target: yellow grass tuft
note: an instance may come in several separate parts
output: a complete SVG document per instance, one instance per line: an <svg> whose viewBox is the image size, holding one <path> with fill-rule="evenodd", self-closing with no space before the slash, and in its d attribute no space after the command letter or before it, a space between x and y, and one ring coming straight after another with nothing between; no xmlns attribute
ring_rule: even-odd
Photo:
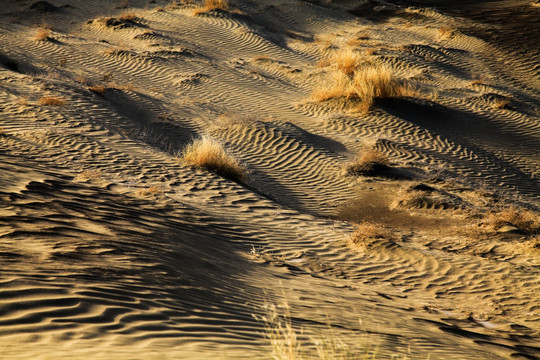
<svg viewBox="0 0 540 360"><path fill-rule="evenodd" d="M353 75L361 63L362 61L361 57L357 53L350 51L345 52L341 52L335 55L332 59L338 70L349 76Z"/></svg>
<svg viewBox="0 0 540 360"><path fill-rule="evenodd" d="M96 179L100 179L102 178L102 174L100 170L84 170L76 176L76 180L81 180Z"/></svg>
<svg viewBox="0 0 540 360"><path fill-rule="evenodd" d="M486 224L495 230L497 230L506 225L514 226L517 228L530 234L540 234L540 214L534 212L530 210L522 208L518 208L513 206L509 206L499 211L488 214L485 220Z"/></svg>
<svg viewBox="0 0 540 360"><path fill-rule="evenodd" d="M365 151L355 160L347 166L347 171L349 174L356 175L360 174L367 175L375 175L378 171L386 169L390 163L388 156L378 150L374 149L370 149Z"/></svg>
<svg viewBox="0 0 540 360"><path fill-rule="evenodd" d="M510 101L507 99L497 99L492 102L492 107L495 109L508 109L509 107Z"/></svg>
<svg viewBox="0 0 540 360"><path fill-rule="evenodd" d="M396 238L395 234L389 230L378 224L370 222L363 222L358 225L353 233L348 240L348 244L351 248L361 250L365 250L371 246L375 242L382 240L390 241L393 242Z"/></svg>
<svg viewBox="0 0 540 360"><path fill-rule="evenodd" d="M213 10L219 10L228 11L230 6L229 1L227 0L204 0L204 1L201 6L200 6L193 10L193 15L198 15L202 14L207 13Z"/></svg>
<svg viewBox="0 0 540 360"><path fill-rule="evenodd" d="M51 34L51 30L47 28L39 28L36 32L34 39L36 41L47 41L52 39Z"/></svg>
<svg viewBox="0 0 540 360"><path fill-rule="evenodd" d="M362 57L357 53L353 51L339 51L328 57L321 59L318 64L319 67L324 67L333 66L343 73L348 76L352 76L359 67L363 62Z"/></svg>
<svg viewBox="0 0 540 360"><path fill-rule="evenodd" d="M375 99L384 98L391 98L416 94L416 92L400 83L395 77L390 69L383 65L370 64L361 67L355 71L353 77L338 73L334 77L333 83L330 87L318 88L312 94L312 99L318 102L330 100L336 100L343 106L362 113L367 113L373 105Z"/></svg>
<svg viewBox="0 0 540 360"><path fill-rule="evenodd" d="M236 180L242 180L245 176L245 167L240 164L238 160L228 153L220 142L208 136L203 136L200 138L195 140L190 144L184 148L180 155L182 161L193 166L210 169L223 176Z"/></svg>
<svg viewBox="0 0 540 360"><path fill-rule="evenodd" d="M126 13L122 14L119 18L120 21L131 21L131 22L137 19L138 18L136 14L132 12L128 13Z"/></svg>
<svg viewBox="0 0 540 360"><path fill-rule="evenodd" d="M63 99L57 97L51 96L45 96L47 97L43 97L38 100L38 104L42 106L65 106L67 102Z"/></svg>
<svg viewBox="0 0 540 360"><path fill-rule="evenodd" d="M455 30L448 26L443 26L438 29L438 35L439 39L448 39L452 38L455 34Z"/></svg>
<svg viewBox="0 0 540 360"><path fill-rule="evenodd" d="M156 186L154 186L150 187L141 189L139 189L134 193L138 196L144 197L157 194L161 192L161 190L160 188Z"/></svg>
<svg viewBox="0 0 540 360"><path fill-rule="evenodd" d="M333 360L362 360L375 359L377 348L368 343L362 344L360 348L351 346L340 339L329 325L327 329L323 333L313 336L308 336L304 334L303 328L296 329L292 322L291 309L286 299L278 306L266 303L263 308L263 315L253 314L255 319L263 324L265 336L270 343L272 351L272 358L276 360L306 360L310 359Z"/></svg>
<svg viewBox="0 0 540 360"><path fill-rule="evenodd" d="M94 85L87 88L89 89L89 90L100 95L103 95L105 93L106 89L106 87L102 85Z"/></svg>

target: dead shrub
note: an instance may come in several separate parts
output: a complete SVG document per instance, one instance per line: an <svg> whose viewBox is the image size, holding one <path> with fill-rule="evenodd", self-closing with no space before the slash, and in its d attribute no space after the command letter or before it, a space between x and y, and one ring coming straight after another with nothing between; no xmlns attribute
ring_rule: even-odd
<svg viewBox="0 0 540 360"><path fill-rule="evenodd" d="M134 193L138 196L143 197L154 195L157 194L161 192L161 190L160 188L156 186L145 188L139 189Z"/></svg>
<svg viewBox="0 0 540 360"><path fill-rule="evenodd" d="M242 180L245 176L245 167L241 165L239 161L226 151L222 144L218 141L208 136L203 136L200 138L195 140L184 148L180 155L181 160L186 163L196 167L210 169L223 176L235 180Z"/></svg>

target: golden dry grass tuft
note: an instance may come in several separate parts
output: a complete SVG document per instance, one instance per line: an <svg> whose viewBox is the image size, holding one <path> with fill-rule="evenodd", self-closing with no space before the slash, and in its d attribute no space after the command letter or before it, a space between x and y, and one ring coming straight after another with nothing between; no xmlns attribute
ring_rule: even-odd
<svg viewBox="0 0 540 360"><path fill-rule="evenodd" d="M265 327L265 335L270 342L272 349L274 359L279 360L298 360L303 358L302 351L302 343L298 338L296 330L293 328L291 318L290 309L288 304L286 301L283 306L284 310L284 314L280 315L277 307L273 304L266 304L264 310L267 313L261 316L254 315L255 319L263 323Z"/></svg>
<svg viewBox="0 0 540 360"><path fill-rule="evenodd" d="M35 41L48 41L52 39L51 34L51 30L47 28L43 28L43 27L37 30L35 35L34 38Z"/></svg>
<svg viewBox="0 0 540 360"><path fill-rule="evenodd" d="M204 1L201 6L200 6L193 10L193 15L198 15L202 14L207 13L214 10L219 10L228 11L230 6L230 4L228 0L204 0Z"/></svg>
<svg viewBox="0 0 540 360"><path fill-rule="evenodd" d="M38 105L45 106L65 106L67 102L63 99L57 97L51 96L45 96L47 97L43 97L38 100Z"/></svg>
<svg viewBox="0 0 540 360"><path fill-rule="evenodd" d="M366 250L370 247L376 242L381 241L391 242L393 243L397 238L395 234L381 225L375 223L369 222L363 222L357 225L355 230L348 240L348 244L351 248L359 250Z"/></svg>
<svg viewBox="0 0 540 360"><path fill-rule="evenodd" d="M492 102L492 107L495 109L509 109L509 107L510 101L507 99L497 99Z"/></svg>
<svg viewBox="0 0 540 360"><path fill-rule="evenodd" d="M345 52L341 52L337 54L332 58L332 62L334 63L338 70L349 76L353 75L354 73L360 65L362 61L361 57L356 53L352 51L347 51Z"/></svg>
<svg viewBox="0 0 540 360"><path fill-rule="evenodd" d="M89 90L95 93L100 95L104 95L105 92L107 88L103 85L94 85L87 88L89 89Z"/></svg>
<svg viewBox="0 0 540 360"><path fill-rule="evenodd" d="M212 170L221 175L234 180L240 180L244 178L246 171L245 167L241 165L239 161L229 154L220 142L208 136L203 136L200 138L195 140L184 148L180 155L181 160L186 163L196 167L205 168Z"/></svg>
<svg viewBox="0 0 540 360"><path fill-rule="evenodd" d="M102 178L102 174L100 170L84 170L76 176L76 180L83 180L96 179L100 179Z"/></svg>
<svg viewBox="0 0 540 360"><path fill-rule="evenodd" d="M497 230L507 225L513 226L530 234L540 234L540 214L534 212L530 210L513 206L508 206L498 211L492 212L487 215L484 221L486 225L495 230Z"/></svg>
<svg viewBox="0 0 540 360"><path fill-rule="evenodd" d="M312 99L318 102L322 102L330 100L336 100L342 107L365 114L370 110L376 99L400 97L405 96L414 96L416 92L396 79L390 68L383 65L373 64L365 64L359 68L350 76L343 73L335 73L331 86L317 88L312 94Z"/></svg>
<svg viewBox="0 0 540 360"><path fill-rule="evenodd" d="M131 12L127 13L125 13L121 15L118 19L121 21L131 21L129 22L135 21L138 17L135 13Z"/></svg>
<svg viewBox="0 0 540 360"><path fill-rule="evenodd" d="M360 349L352 347L344 342L335 334L330 326L322 333L315 336L310 336L304 335L303 329L297 329L293 326L291 313L291 309L287 301L283 301L281 305L267 304L263 308L263 315L253 314L254 318L263 324L265 337L269 340L272 351L272 358L276 360L306 360L310 359L333 360L362 360L375 359L377 349L368 343L366 345L362 344Z"/></svg>
<svg viewBox="0 0 540 360"><path fill-rule="evenodd" d="M366 150L352 162L346 166L347 172L352 175L376 175L379 171L387 169L390 163L389 157L385 154L376 149L369 149Z"/></svg>
<svg viewBox="0 0 540 360"><path fill-rule="evenodd" d="M455 30L448 26L443 26L438 29L438 38L441 39L448 39L452 38L455 34Z"/></svg>
<svg viewBox="0 0 540 360"><path fill-rule="evenodd" d="M144 197L158 194L162 191L161 190L160 188L156 186L151 186L153 187L144 188L136 190L135 193L137 196Z"/></svg>
<svg viewBox="0 0 540 360"><path fill-rule="evenodd" d="M29 106L30 104L27 97L23 96L18 98L17 99L16 103L19 105L24 106Z"/></svg>

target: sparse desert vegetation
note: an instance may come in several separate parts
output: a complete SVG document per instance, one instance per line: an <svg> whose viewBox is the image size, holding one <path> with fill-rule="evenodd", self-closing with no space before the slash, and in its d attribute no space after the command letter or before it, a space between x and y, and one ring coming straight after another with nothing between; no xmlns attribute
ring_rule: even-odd
<svg viewBox="0 0 540 360"><path fill-rule="evenodd" d="M375 175L388 168L390 164L389 157L380 151L372 148L363 150L359 156L354 160L346 166L347 172L352 175Z"/></svg>
<svg viewBox="0 0 540 360"><path fill-rule="evenodd" d="M240 180L244 178L246 174L246 170L244 166L226 150L220 142L208 136L204 135L186 146L179 155L181 160L186 163L196 167L205 168L212 170L221 175L236 180Z"/></svg>
<svg viewBox="0 0 540 360"><path fill-rule="evenodd" d="M128 21L130 22L134 21L138 18L137 14L136 14L132 12L128 12L130 13L125 13L121 15L118 19L121 21L128 22Z"/></svg>
<svg viewBox="0 0 540 360"><path fill-rule="evenodd" d="M230 7L230 4L228 0L204 0L200 6L193 10L193 15L199 15L207 13L211 11L216 10L228 11Z"/></svg>
<svg viewBox="0 0 540 360"><path fill-rule="evenodd" d="M95 179L101 179L103 176L101 171L99 170L84 170L77 175L75 179L81 181Z"/></svg>
<svg viewBox="0 0 540 360"><path fill-rule="evenodd" d="M331 360L362 360L375 359L377 349L365 339L359 339L357 346L358 348L350 346L337 336L332 328L328 327L322 330L319 334L309 336L304 333L303 329L293 325L291 310L288 302L284 300L280 305L266 303L263 308L263 314L253 314L253 317L264 325L264 334L271 346L273 359L278 360L306 360L310 359Z"/></svg>
<svg viewBox="0 0 540 360"><path fill-rule="evenodd" d="M152 186L150 187L137 189L135 192L136 195L141 197L145 197L158 194L162 191L159 186Z"/></svg>
<svg viewBox="0 0 540 360"><path fill-rule="evenodd" d="M392 243L398 238L394 233L383 226L379 224L371 222L362 222L356 226L355 230L348 240L348 244L351 248L364 251L368 249L378 242Z"/></svg>
<svg viewBox="0 0 540 360"><path fill-rule="evenodd" d="M88 87L89 90L95 93L100 95L104 95L105 91L106 91L106 87L103 85L97 84L99 85L95 85Z"/></svg>
<svg viewBox="0 0 540 360"><path fill-rule="evenodd" d="M45 96L38 99L38 105L45 106L64 106L67 104L67 100L54 96Z"/></svg>
<svg viewBox="0 0 540 360"><path fill-rule="evenodd" d="M448 26L443 26L438 29L438 37L443 40L450 39L455 36L456 30Z"/></svg>
<svg viewBox="0 0 540 360"><path fill-rule="evenodd" d="M35 41L48 41L52 39L51 32L52 31L48 28L44 27L41 27L36 30L36 32L34 38Z"/></svg>
<svg viewBox="0 0 540 360"><path fill-rule="evenodd" d="M400 97L405 96L411 96L416 93L402 81L397 79L389 67L379 64L369 62L361 66L357 66L354 58L347 57L347 61L344 60L342 67L345 72L337 72L333 74L333 79L330 85L317 88L312 94L312 99L318 102L322 102L332 100L337 101L339 105L345 108L365 114L370 110L376 99Z"/></svg>
<svg viewBox="0 0 540 360"><path fill-rule="evenodd" d="M510 100L505 98L497 98L499 99L495 99L492 103L492 107L495 109L509 109Z"/></svg>
<svg viewBox="0 0 540 360"><path fill-rule="evenodd" d="M508 206L497 210L493 210L487 214L484 220L485 225L487 225L488 229L498 230L504 226L511 226L516 228L529 234L540 234L540 214L527 209L514 206Z"/></svg>

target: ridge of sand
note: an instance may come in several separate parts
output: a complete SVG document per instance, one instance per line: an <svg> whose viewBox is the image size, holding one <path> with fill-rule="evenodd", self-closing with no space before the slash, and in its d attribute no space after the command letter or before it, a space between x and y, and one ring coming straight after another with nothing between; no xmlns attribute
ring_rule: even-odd
<svg viewBox="0 0 540 360"><path fill-rule="evenodd" d="M526 40L522 49L506 37L493 37L502 31L488 15L502 17L539 9L522 1L489 3L470 11L468 2L437 10L425 5L357 4L356 10L317 2L284 1L232 2L233 11L216 11L193 17L194 6L131 0L125 9L109 1L55 1L33 3L22 1L6 3L0 13L0 359L272 358L262 323L253 318L269 303L289 302L294 328L307 336L328 332L359 352L376 351L377 358L496 359L540 357L540 322L538 304L540 290L538 238L516 230L484 232L483 215L507 202L524 212L526 207L538 216L540 148L539 66L533 42ZM335 52L351 50L387 66L417 89L418 96L379 100L368 114L350 113L333 102L317 103L310 98L313 89L331 78L332 70L317 63ZM246 182L234 182L215 173L183 164L176 155L192 138L206 133L221 141L249 170ZM394 177L354 177L345 173L345 165L368 145L390 156ZM366 220L380 222L397 234L395 240L383 239L359 251L346 246L356 223ZM434 191L409 207L395 205L396 199L420 182ZM38 101L48 95L65 101L64 106L41 106ZM48 40L35 40L39 23L51 26ZM524 29L503 23L517 39Z"/></svg>

